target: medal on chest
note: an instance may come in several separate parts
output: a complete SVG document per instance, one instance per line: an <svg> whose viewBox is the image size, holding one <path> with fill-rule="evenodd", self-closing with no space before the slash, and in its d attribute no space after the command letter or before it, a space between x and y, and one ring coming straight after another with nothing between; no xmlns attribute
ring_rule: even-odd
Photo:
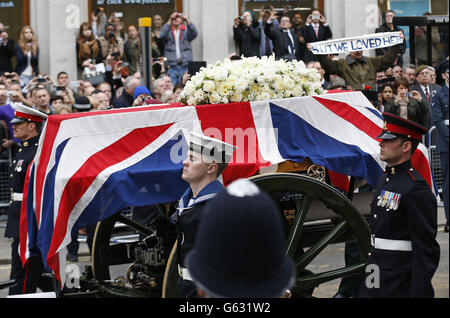
<svg viewBox="0 0 450 318"><path fill-rule="evenodd" d="M382 191L378 197L377 206L379 206L387 209L388 210L397 210L399 206L401 197L402 195L397 193L391 192L384 190L382 190Z"/></svg>
<svg viewBox="0 0 450 318"><path fill-rule="evenodd" d="M23 169L22 165L23 165L24 160L19 160L17 163L17 164L14 170L15 170L15 171L20 173Z"/></svg>

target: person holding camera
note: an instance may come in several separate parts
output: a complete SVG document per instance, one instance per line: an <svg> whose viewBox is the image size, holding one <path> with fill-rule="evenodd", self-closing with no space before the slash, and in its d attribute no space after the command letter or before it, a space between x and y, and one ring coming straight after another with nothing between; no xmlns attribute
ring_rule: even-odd
<svg viewBox="0 0 450 318"><path fill-rule="evenodd" d="M387 10L384 16L384 22L380 27L376 28L375 33L394 32L402 31L399 27L394 24L395 11L391 10ZM388 50L388 48L381 48L375 50L376 54L376 56L381 56L385 54ZM402 54L399 54L398 57L397 61L397 65L401 67L403 66L403 61ZM404 49L406 49L406 42L403 43Z"/></svg>
<svg viewBox="0 0 450 318"><path fill-rule="evenodd" d="M273 42L273 50L275 54L275 59L283 59L291 61L296 59L296 53L298 49L298 40L295 36L294 32L291 28L290 18L286 16L281 17L279 28L277 28L274 22L277 16L275 12L273 11L264 28L264 31L268 38L270 38Z"/></svg>
<svg viewBox="0 0 450 318"><path fill-rule="evenodd" d="M396 87L397 94L396 99L386 100L384 104L384 112L390 113L411 121L415 122L428 129L430 128L430 108L427 106L419 92L415 90L409 91L410 86L406 79L401 79L396 82Z"/></svg>
<svg viewBox="0 0 450 318"><path fill-rule="evenodd" d="M301 31L301 37L305 44L321 41L324 41L332 38L332 32L328 24L326 19L322 13L317 9L313 9L311 14L307 18L305 25ZM314 60L314 61L318 60L316 56L307 50L305 50L304 57L304 62L307 63Z"/></svg>
<svg viewBox="0 0 450 318"><path fill-rule="evenodd" d="M199 35L196 27L187 17L184 13L174 12L170 17L167 23L163 27L160 34L160 37L164 45L164 57L166 57L169 68L168 73L171 78L173 85L180 83L184 74L187 72L189 62L193 61L193 56L191 42Z"/></svg>
<svg viewBox="0 0 450 318"><path fill-rule="evenodd" d="M15 49L15 41L11 39L10 40L8 34L5 30L4 32L4 27L2 23L0 23L0 72L12 72L13 70L11 62L11 60L15 55L16 54Z"/></svg>
<svg viewBox="0 0 450 318"><path fill-rule="evenodd" d="M95 65L102 62L103 59L101 51L100 43L95 37L91 27L88 22L85 22L80 25L79 33L76 44L77 58L78 74L78 78L82 78L81 77L83 70L87 67L92 70L95 70Z"/></svg>
<svg viewBox="0 0 450 318"><path fill-rule="evenodd" d="M118 54L119 60L124 54L124 42L122 38L116 35L116 28L114 24L107 24L105 31L105 35L98 39L100 44L101 50L101 54L103 58L103 62L106 63L106 59L110 54L114 56Z"/></svg>
<svg viewBox="0 0 450 318"><path fill-rule="evenodd" d="M39 46L34 33L33 29L29 26L24 26L21 31L19 40L16 46L16 56L17 62L16 69L16 73L18 73L23 86L26 86L31 79L39 74Z"/></svg>
<svg viewBox="0 0 450 318"><path fill-rule="evenodd" d="M233 29L234 39L236 43L239 47L239 55L247 57L260 56L260 51L259 53L261 38L261 30L253 12L245 11L241 17L236 17L234 21Z"/></svg>

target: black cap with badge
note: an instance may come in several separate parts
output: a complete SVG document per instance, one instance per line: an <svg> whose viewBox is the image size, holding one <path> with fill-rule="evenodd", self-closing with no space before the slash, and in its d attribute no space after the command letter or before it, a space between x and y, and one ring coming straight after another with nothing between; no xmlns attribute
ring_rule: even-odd
<svg viewBox="0 0 450 318"><path fill-rule="evenodd" d="M385 120L382 133L376 138L378 139L391 140L401 136L421 141L423 135L427 133L427 129L416 123L386 112L382 114Z"/></svg>

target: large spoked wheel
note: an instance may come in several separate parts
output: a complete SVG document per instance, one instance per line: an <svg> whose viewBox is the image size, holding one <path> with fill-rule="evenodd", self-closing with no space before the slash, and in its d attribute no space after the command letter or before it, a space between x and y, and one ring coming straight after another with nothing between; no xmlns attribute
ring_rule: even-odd
<svg viewBox="0 0 450 318"><path fill-rule="evenodd" d="M278 205L285 227L287 240L286 245L286 253L292 257L296 265L297 277L295 286L291 292L293 297L311 297L312 290L320 285L330 281L354 274L362 273L366 265L367 257L370 247L370 232L367 222L350 200L332 187L322 182L302 175L287 173L275 173L264 175L254 176L249 179L270 194ZM358 247L361 258L361 262L357 264L319 273L313 273L307 270L307 266L315 260L324 249L332 243L348 242L353 240ZM175 258L171 257L167 265L164 279L163 296L168 298L177 297L176 293L177 267Z"/></svg>
<svg viewBox="0 0 450 318"><path fill-rule="evenodd" d="M103 292L110 295L121 297L151 297L146 290L137 288L133 289L124 287L119 284L111 284L111 272L113 266L129 264L133 262L131 255L131 251L138 241L134 242L127 242L111 243L115 226L118 223L127 226L128 232L147 236L151 234L150 230L143 225L134 221L128 217L118 213L103 221L98 222L95 233L92 250L92 270L93 278L100 283ZM124 275L120 278L123 280Z"/></svg>
<svg viewBox="0 0 450 318"><path fill-rule="evenodd" d="M286 253L293 258L296 265L297 275L296 285L293 289L293 297L310 297L312 289L322 284L336 279L355 274L362 273L366 265L368 253L370 249L370 230L365 219L350 200L332 187L322 182L302 175L286 173L278 173L250 177L251 181L270 194L279 207L286 230ZM307 270L307 266L314 261L325 248L333 243L345 242L354 241L358 248L361 259L360 263L319 273L313 273Z"/></svg>

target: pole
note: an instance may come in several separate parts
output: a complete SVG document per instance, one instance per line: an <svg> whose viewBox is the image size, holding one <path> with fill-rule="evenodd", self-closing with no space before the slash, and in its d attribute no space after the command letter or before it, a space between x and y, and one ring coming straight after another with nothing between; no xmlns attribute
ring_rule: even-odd
<svg viewBox="0 0 450 318"><path fill-rule="evenodd" d="M144 81L144 85L151 91L152 71L152 49L151 40L152 42L151 33L152 19L149 17L139 18L139 28L141 43L141 54L142 62L140 63L141 73L142 78Z"/></svg>

